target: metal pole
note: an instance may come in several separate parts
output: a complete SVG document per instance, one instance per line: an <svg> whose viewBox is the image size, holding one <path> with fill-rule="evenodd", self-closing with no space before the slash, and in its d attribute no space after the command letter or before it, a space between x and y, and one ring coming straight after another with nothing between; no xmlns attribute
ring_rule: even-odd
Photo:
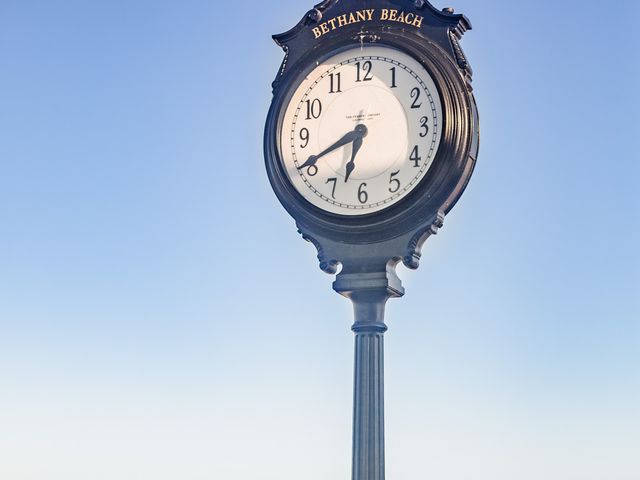
<svg viewBox="0 0 640 480"><path fill-rule="evenodd" d="M355 335L353 433L352 480L384 480L385 476L384 395L384 363L383 340L387 327L384 322L385 306L388 299L404 296L404 290L400 281L395 273L395 264L381 258L368 264L364 262L345 265L333 285L334 290L352 301L354 309L354 322L352 329Z"/></svg>
<svg viewBox="0 0 640 480"><path fill-rule="evenodd" d="M387 327L384 323L384 308L388 295L386 291L372 290L351 293L354 309L355 322L352 328L355 334L354 395L353 418L353 441L352 480L384 480L385 476L384 413L384 363L383 340Z"/></svg>

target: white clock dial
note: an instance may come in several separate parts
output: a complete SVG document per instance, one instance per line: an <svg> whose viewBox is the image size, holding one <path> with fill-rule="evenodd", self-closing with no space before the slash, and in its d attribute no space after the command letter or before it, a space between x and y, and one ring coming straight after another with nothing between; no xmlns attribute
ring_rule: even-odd
<svg viewBox="0 0 640 480"><path fill-rule="evenodd" d="M442 104L434 82L426 69L409 55L390 47L364 46L343 52L318 65L298 86L286 107L281 128L280 151L288 177L299 193L312 204L326 211L343 215L364 215L382 210L401 200L416 187L432 165L441 139Z"/></svg>

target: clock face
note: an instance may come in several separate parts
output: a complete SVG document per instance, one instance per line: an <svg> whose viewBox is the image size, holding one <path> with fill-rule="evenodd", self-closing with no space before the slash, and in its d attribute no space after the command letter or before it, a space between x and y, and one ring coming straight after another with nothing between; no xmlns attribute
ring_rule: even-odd
<svg viewBox="0 0 640 480"><path fill-rule="evenodd" d="M281 127L280 152L288 177L294 187L307 201L328 212L343 215L363 215L380 211L398 202L415 189L431 167L440 143L442 126L442 105L435 83L426 69L409 55L390 47L364 46L345 51L330 58L312 70L297 87L285 109Z"/></svg>

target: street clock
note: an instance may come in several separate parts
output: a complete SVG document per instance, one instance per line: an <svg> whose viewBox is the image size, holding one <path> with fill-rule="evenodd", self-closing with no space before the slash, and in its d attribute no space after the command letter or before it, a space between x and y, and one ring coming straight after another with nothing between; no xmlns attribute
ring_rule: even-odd
<svg viewBox="0 0 640 480"><path fill-rule="evenodd" d="M382 480L384 476L382 341L385 330L384 305L389 298L403 296L404 290L394 268L401 262L411 269L418 268L423 243L442 227L446 214L453 208L469 182L477 158L479 138L478 115L471 85L472 71L458 41L471 26L467 18L450 9L438 10L425 0L326 0L310 10L294 28L273 37L286 53L273 85L273 98L265 129L264 145L267 174L279 201L294 219L301 235L316 246L321 269L337 276L333 286L337 292L351 299L354 305L356 342L353 480Z"/></svg>

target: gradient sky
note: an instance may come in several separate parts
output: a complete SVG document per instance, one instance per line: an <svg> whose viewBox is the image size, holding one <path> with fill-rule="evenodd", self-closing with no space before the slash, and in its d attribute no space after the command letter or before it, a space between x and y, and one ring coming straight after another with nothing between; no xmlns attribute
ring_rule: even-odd
<svg viewBox="0 0 640 480"><path fill-rule="evenodd" d="M262 133L274 78L284 53L269 38L293 26L312 2L122 1L107 2L3 0L0 5L0 448L0 479L16 480L349 480L353 350L350 304L331 290L331 277L318 270L313 247L302 240L270 189L263 166ZM462 41L475 72L474 86L481 117L481 145L478 166L468 189L438 236L428 240L419 272L399 271L408 295L388 304L386 348L387 478L400 479L477 480L634 480L640 479L640 280L639 119L638 2L460 0L448 5L469 16L475 28Z"/></svg>

